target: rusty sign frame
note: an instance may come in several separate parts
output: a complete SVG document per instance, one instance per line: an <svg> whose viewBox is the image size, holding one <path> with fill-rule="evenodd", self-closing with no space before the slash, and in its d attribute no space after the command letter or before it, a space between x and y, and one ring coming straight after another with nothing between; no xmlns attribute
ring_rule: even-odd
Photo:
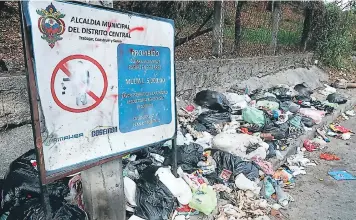
<svg viewBox="0 0 356 220"><path fill-rule="evenodd" d="M24 1L19 1L19 9L21 25L21 29L23 44L23 48L25 60L25 65L27 72L26 76L27 80L32 123L32 127L38 165L40 173L40 180L43 188L42 191L46 201L46 189L45 185L54 181L77 173L81 171L89 169L120 158L130 153L136 152L147 146L142 146L140 149L134 150L117 155L99 159L93 162L88 162L84 165L80 165L76 168L67 170L47 176L44 159L43 148L43 142L41 134L41 121L39 108L40 104L38 92L36 84L36 78L33 64L34 56L31 41L32 36L30 28L30 24L27 23L24 12ZM161 141L172 141L173 157L173 173L177 178L177 148L176 144L177 128L177 122L175 122L175 131L173 137L170 139ZM139 14L122 10L117 10L101 6L94 5L90 5L90 7L129 14L144 17L158 19L157 17ZM177 109L176 98L174 98L175 114L177 117ZM173 96L176 97L176 81L174 81L174 92ZM75 4L88 6L87 4L79 2L75 2ZM173 66L174 72L174 76L176 79L175 69L175 65Z"/></svg>

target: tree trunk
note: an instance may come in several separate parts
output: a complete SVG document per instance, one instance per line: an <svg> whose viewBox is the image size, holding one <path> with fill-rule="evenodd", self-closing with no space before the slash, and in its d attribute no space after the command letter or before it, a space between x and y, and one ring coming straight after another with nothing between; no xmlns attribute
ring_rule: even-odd
<svg viewBox="0 0 356 220"><path fill-rule="evenodd" d="M236 53L238 53L240 49L241 31L241 13L243 5L246 2L240 1L238 1L235 14L235 43L234 41L235 48L234 48Z"/></svg>
<svg viewBox="0 0 356 220"><path fill-rule="evenodd" d="M303 29L300 46L300 50L303 52L307 51L306 50L307 44L309 40L310 36L311 28L313 13L313 9L309 6L307 5L305 9L305 16Z"/></svg>
<svg viewBox="0 0 356 220"><path fill-rule="evenodd" d="M273 3L272 22L272 32L271 49L271 54L276 56L278 37L279 24L281 17L281 3L280 1L276 1L274 2Z"/></svg>
<svg viewBox="0 0 356 220"><path fill-rule="evenodd" d="M224 16L223 1L215 1L214 4L214 24L213 29L212 48L212 52L213 56L220 57L221 57L222 53L223 45L223 34L224 20Z"/></svg>
<svg viewBox="0 0 356 220"><path fill-rule="evenodd" d="M201 30L208 22L211 18L212 17L214 12L213 12L207 16L207 17L203 22L198 28L195 32L188 36L183 38L179 38L175 40L175 45L176 47L185 43L199 36L209 32L213 30L211 27L204 30Z"/></svg>

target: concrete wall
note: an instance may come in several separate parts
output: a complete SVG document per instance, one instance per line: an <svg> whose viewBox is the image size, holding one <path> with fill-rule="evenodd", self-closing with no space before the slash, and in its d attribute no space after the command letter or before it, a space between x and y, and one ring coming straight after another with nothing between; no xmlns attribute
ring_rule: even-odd
<svg viewBox="0 0 356 220"><path fill-rule="evenodd" d="M180 100L191 100L199 90L210 88L211 90L224 91L237 84L245 82L252 77L259 79L278 72L283 76L291 74L297 75L293 81L297 78L301 81L307 76L314 77L320 75L319 73L312 75L316 71L299 70L292 73L282 71L288 69L293 69L307 66L311 58L312 54L306 54L302 55L295 55L276 57L267 57L247 58L223 60L218 59L214 60L187 61L183 62L176 62L177 90L177 95ZM10 75L6 76L0 75L0 153L0 178L4 175L10 162L31 148L33 148L33 143L32 132L30 124L30 110L28 100L26 76L22 75ZM269 79L272 81L280 78L280 77ZM305 77L298 78L298 73ZM251 81L250 84L254 84L254 80Z"/></svg>
<svg viewBox="0 0 356 220"><path fill-rule="evenodd" d="M206 60L179 62L176 62L177 88L177 97L184 100L192 100L196 93L204 89L209 89L219 91L224 91L237 84L252 77L256 77L260 78L264 76L279 72L288 69L292 69L300 67L305 67L309 65L312 58L312 54L294 54L296 55L280 56L257 57L251 58Z"/></svg>

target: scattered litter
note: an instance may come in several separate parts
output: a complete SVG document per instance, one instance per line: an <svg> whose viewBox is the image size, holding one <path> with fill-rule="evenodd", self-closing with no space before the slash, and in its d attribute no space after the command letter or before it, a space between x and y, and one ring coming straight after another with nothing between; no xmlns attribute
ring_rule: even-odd
<svg viewBox="0 0 356 220"><path fill-rule="evenodd" d="M330 95L331 94L336 93L336 89L332 87L325 84L324 83L325 89L321 91L321 95L322 94L326 96Z"/></svg>
<svg viewBox="0 0 356 220"><path fill-rule="evenodd" d="M248 102L252 101L251 100L249 96L248 98L248 95L241 95L234 93L224 93L224 94L231 105L231 106L233 110L242 109L246 108L248 106Z"/></svg>
<svg viewBox="0 0 356 220"><path fill-rule="evenodd" d="M332 93L334 94L329 94L327 97L327 101L331 102L329 103L345 104L347 101L347 99L342 95L338 93Z"/></svg>
<svg viewBox="0 0 356 220"><path fill-rule="evenodd" d="M230 111L230 104L226 97L221 93L214 91L208 90L204 90L199 92L198 92L194 100L196 104L200 105L200 106L208 108L212 110L216 110L220 112L226 112Z"/></svg>
<svg viewBox="0 0 356 220"><path fill-rule="evenodd" d="M231 134L221 133L214 137L213 142L213 148L214 148L228 152L243 158L250 159L253 157L258 156L265 160L269 146L269 145L261 140L259 137L257 137L245 134ZM248 152L248 150L251 146L255 146L256 148L255 150Z"/></svg>
<svg viewBox="0 0 356 220"><path fill-rule="evenodd" d="M345 120L349 120L349 117L344 113L341 114L341 115Z"/></svg>
<svg viewBox="0 0 356 220"><path fill-rule="evenodd" d="M320 135L321 138L326 142L330 142L330 140L326 135L325 131L318 129L316 131L318 135Z"/></svg>
<svg viewBox="0 0 356 220"><path fill-rule="evenodd" d="M179 203L185 205L189 203L192 198L192 195L191 190L189 186L182 178L175 178L173 174L171 172L170 168L166 168L160 167L156 172L156 174L161 182L167 187L174 196L178 199Z"/></svg>
<svg viewBox="0 0 356 220"><path fill-rule="evenodd" d="M195 108L193 105L188 105L188 107L187 105L185 109L189 112L193 112Z"/></svg>
<svg viewBox="0 0 356 220"><path fill-rule="evenodd" d="M287 149L295 144L294 140L309 130L315 125L321 123L324 116L331 113L342 103L347 101L344 97L336 93L336 89L328 86L321 92L328 96L327 100L317 100L310 95L314 92L305 83L294 86L280 85L267 89L258 89L252 92L246 87L236 93L224 93L208 90L201 91L196 94L194 101L197 105L190 104L178 110L177 153L178 179L171 173L173 162L173 151L171 142L161 143L146 147L123 158L124 187L127 211L133 213L130 220L154 219L159 220L173 219L178 220L188 219L193 215L210 215L208 219L229 220L269 220L268 214L280 218L280 208L286 208L293 199L287 192L296 186L296 176L306 174L306 166L317 166L304 156L304 151L322 150L330 140L326 135L346 140L353 134L351 130L336 124L331 124L327 131L317 129L317 137L303 142L304 149L298 149L296 154L287 158L287 163L274 172L270 159L275 158L282 161ZM42 218L44 212L40 206L40 187L34 151L24 155L13 162L1 190L3 211L9 215L8 219L22 219L23 215L27 215L34 219ZM62 219L72 219L65 215L71 215L80 220L86 217L82 196L83 194L80 175L75 176L49 184L51 201L57 201L54 210L62 210L55 214ZM330 160L340 160L338 156L322 152L319 159ZM355 116L355 111L345 111L344 118ZM349 173L336 176L351 178Z"/></svg>
<svg viewBox="0 0 356 220"><path fill-rule="evenodd" d="M322 120L322 119L325 115L326 112L324 111L317 110L309 108L302 108L298 111L303 115L313 119L315 123L316 124L320 124Z"/></svg>
<svg viewBox="0 0 356 220"><path fill-rule="evenodd" d="M275 180L279 180L283 182L285 184L290 184L294 182L293 177L293 175L285 169L284 168L279 168L273 175L273 177Z"/></svg>
<svg viewBox="0 0 356 220"><path fill-rule="evenodd" d="M256 182L252 181L245 177L245 175L241 173L242 174L237 175L235 179L235 185L238 189L243 190L249 190L253 192L254 194L258 195L260 192L261 188L259 187L258 186Z"/></svg>
<svg viewBox="0 0 356 220"><path fill-rule="evenodd" d="M329 126L332 131L339 133L349 133L353 132L351 130L344 127L340 125L329 124L331 125Z"/></svg>
<svg viewBox="0 0 356 220"><path fill-rule="evenodd" d="M154 166L150 166L143 170L142 171L143 174L137 182L136 200L137 206L135 209L134 214L139 217L145 219L154 219L161 220L168 219L171 214L175 208L175 198L168 188L154 175L157 170Z"/></svg>
<svg viewBox="0 0 356 220"><path fill-rule="evenodd" d="M310 97L310 96L313 92L307 85L304 81L303 83L295 85L294 90L298 92L300 94L298 95L305 96Z"/></svg>
<svg viewBox="0 0 356 220"><path fill-rule="evenodd" d="M256 124L260 126L263 126L265 123L265 119L264 112L255 108L251 107L248 107L242 110L242 114L243 120L249 123Z"/></svg>
<svg viewBox="0 0 356 220"><path fill-rule="evenodd" d="M265 100L260 100L262 101L257 101L257 103L256 103L258 108L261 108L271 110L278 110L279 108L279 103L277 102Z"/></svg>
<svg viewBox="0 0 356 220"><path fill-rule="evenodd" d="M191 208L191 207L188 206L190 205L182 205L182 206L177 208L176 210L178 215L177 217L180 216L184 216L182 217L189 216L198 215L199 213L200 212L196 210Z"/></svg>
<svg viewBox="0 0 356 220"><path fill-rule="evenodd" d="M193 143L195 143L203 147L203 149L211 148L212 146L212 141L213 137L210 133L206 132L202 132L202 136L196 139L197 140Z"/></svg>
<svg viewBox="0 0 356 220"><path fill-rule="evenodd" d="M133 215L127 220L146 220L135 215Z"/></svg>
<svg viewBox="0 0 356 220"><path fill-rule="evenodd" d="M253 157L252 159L262 170L265 174L269 175L273 175L274 171L271 163L262 159L263 158L257 157Z"/></svg>
<svg viewBox="0 0 356 220"><path fill-rule="evenodd" d="M310 152L314 151L320 147L320 144L307 139L307 141L306 139L303 143L303 146L306 150Z"/></svg>
<svg viewBox="0 0 356 220"><path fill-rule="evenodd" d="M193 197L191 201L189 203L189 207L190 207L199 211L207 215L211 214L217 205L217 197L216 193L211 186L202 186L200 189L193 191Z"/></svg>
<svg viewBox="0 0 356 220"><path fill-rule="evenodd" d="M134 181L127 177L124 177L124 192L126 200L130 205L132 208L132 206L135 207L137 206L135 199L136 195L136 183Z"/></svg>
<svg viewBox="0 0 356 220"><path fill-rule="evenodd" d="M355 111L354 110L350 110L345 112L346 115L351 117L356 115Z"/></svg>
<svg viewBox="0 0 356 220"><path fill-rule="evenodd" d="M328 174L336 180L356 180L356 177L355 177L351 174L346 171L329 171Z"/></svg>
<svg viewBox="0 0 356 220"><path fill-rule="evenodd" d="M329 161L336 160L340 160L340 158L334 154L326 153L321 153L320 155L320 159L328 160Z"/></svg>
<svg viewBox="0 0 356 220"><path fill-rule="evenodd" d="M345 133L341 135L341 139L345 140L349 140L351 137L351 133Z"/></svg>

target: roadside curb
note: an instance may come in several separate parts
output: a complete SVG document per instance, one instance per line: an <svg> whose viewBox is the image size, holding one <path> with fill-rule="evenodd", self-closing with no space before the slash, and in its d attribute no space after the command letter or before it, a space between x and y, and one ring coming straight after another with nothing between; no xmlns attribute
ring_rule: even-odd
<svg viewBox="0 0 356 220"><path fill-rule="evenodd" d="M321 123L313 127L311 131L309 131L305 134L299 137L292 143L290 145L285 151L281 151L281 152L283 156L283 160L279 160L276 158L272 158L272 159L268 161L271 162L274 170L276 170L284 164L286 163L287 159L287 158L296 153L298 147L302 148L303 144L303 141L307 139L312 139L316 136L316 131L318 128L322 128L332 122L343 113L348 110L352 109L356 104L356 97L352 97L347 103L340 105L339 106L332 114L325 117L323 119Z"/></svg>

